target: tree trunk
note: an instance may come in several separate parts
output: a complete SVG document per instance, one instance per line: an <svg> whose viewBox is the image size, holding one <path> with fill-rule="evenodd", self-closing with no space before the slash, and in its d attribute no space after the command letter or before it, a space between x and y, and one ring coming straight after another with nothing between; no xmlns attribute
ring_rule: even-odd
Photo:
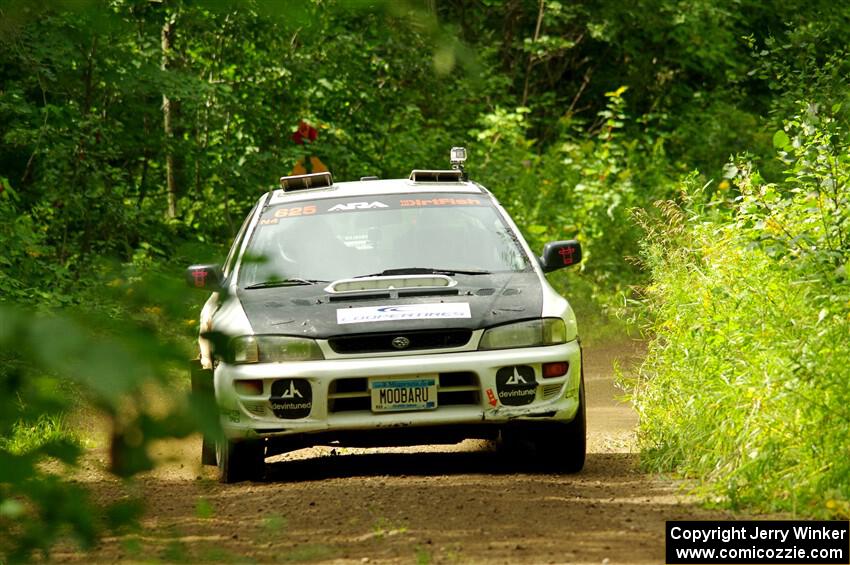
<svg viewBox="0 0 850 565"><path fill-rule="evenodd" d="M527 104L529 93L530 80L532 71L534 64L534 55L530 52L526 69L521 106L525 107ZM539 10L534 34L532 42L535 43L538 41L540 34L542 22L544 14L545 4L544 0L539 0Z"/></svg>
<svg viewBox="0 0 850 565"><path fill-rule="evenodd" d="M177 217L177 191L175 169L175 161L173 143L173 127L172 122L175 102L171 100L167 94L163 94L163 118L165 138L167 197L167 218L173 218ZM171 50L173 45L173 37L175 26L175 14L168 14L162 29L161 36L162 62L161 67L164 72L169 68Z"/></svg>

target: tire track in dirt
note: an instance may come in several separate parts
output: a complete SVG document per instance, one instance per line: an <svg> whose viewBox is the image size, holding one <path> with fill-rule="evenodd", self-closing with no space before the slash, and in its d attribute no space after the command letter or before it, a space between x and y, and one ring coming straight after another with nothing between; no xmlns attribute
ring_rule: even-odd
<svg viewBox="0 0 850 565"><path fill-rule="evenodd" d="M458 445L383 449L347 449L311 448L269 460L266 482L220 486L212 469L198 466L199 440L166 442L157 447L158 456L166 461L157 471L136 480L129 488L103 476L97 456L91 458L83 478L103 502L130 492L144 497L147 507L141 532L107 539L89 555L73 551L55 552L55 561L90 562L140 561L197 562L462 563L663 563L664 520L718 518L722 515L704 510L678 494L672 482L638 472L634 441L636 416L629 406L615 399L621 394L614 386L613 363L626 367L640 359L640 344L630 342L587 349L585 355L588 407L588 455L585 470L577 475L560 475L535 470L523 461L505 459L486 442L468 441Z"/></svg>

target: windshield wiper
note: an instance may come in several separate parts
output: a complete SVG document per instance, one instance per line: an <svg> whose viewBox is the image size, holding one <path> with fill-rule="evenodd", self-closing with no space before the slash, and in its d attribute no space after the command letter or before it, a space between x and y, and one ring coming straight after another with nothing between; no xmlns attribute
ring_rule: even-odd
<svg viewBox="0 0 850 565"><path fill-rule="evenodd" d="M360 275L352 278L361 278L382 276L403 275L441 274L446 275L482 275L491 274L491 271L481 270L440 269L434 268L411 267L407 268L388 269L378 273Z"/></svg>
<svg viewBox="0 0 850 565"><path fill-rule="evenodd" d="M290 279L275 281L269 281L252 284L243 288L246 289L252 289L269 288L290 286L309 285L324 283L330 281L298 278L292 278Z"/></svg>

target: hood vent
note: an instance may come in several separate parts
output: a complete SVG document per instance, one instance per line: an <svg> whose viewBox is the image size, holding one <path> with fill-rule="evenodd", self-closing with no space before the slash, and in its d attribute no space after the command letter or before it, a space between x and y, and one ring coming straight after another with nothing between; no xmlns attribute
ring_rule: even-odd
<svg viewBox="0 0 850 565"><path fill-rule="evenodd" d="M445 275L405 275L401 276L379 276L337 280L323 290L331 294L369 292L408 289L448 289L457 285L456 281Z"/></svg>

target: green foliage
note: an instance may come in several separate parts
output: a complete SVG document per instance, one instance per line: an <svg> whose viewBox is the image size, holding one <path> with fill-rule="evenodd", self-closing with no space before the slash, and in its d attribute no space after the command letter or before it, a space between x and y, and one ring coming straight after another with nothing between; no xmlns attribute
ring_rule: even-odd
<svg viewBox="0 0 850 565"><path fill-rule="evenodd" d="M642 255L653 276L644 303L650 315L653 338L633 396L641 418L640 436L644 463L652 469L673 470L698 479L702 493L734 507L748 506L770 511L785 510L805 515L850 517L850 462L849 458L850 396L846 383L850 352L846 345L850 329L850 221L848 137L846 127L829 115L810 103L773 138L788 175L782 183L768 183L744 161L729 167L740 195L727 200L689 181L683 204L664 203L661 222L639 213L647 235Z"/></svg>
<svg viewBox="0 0 850 565"><path fill-rule="evenodd" d="M197 430L217 434L217 412L212 397L190 396L185 387L174 388L172 375L183 374L187 355L178 340L164 332L152 333L154 325L176 322L168 312L184 312L185 293L148 275L150 283L124 282L105 288L115 293L108 316L91 307L85 313L68 309L61 313L40 314L32 310L0 305L0 476L0 553L12 561L26 560L35 550L47 555L53 542L70 534L84 547L91 547L102 531L120 529L138 519L141 506L134 501L121 501L102 507L92 504L84 487L70 480L84 446L78 434L68 427L66 415L84 401L108 417L111 427L108 447L110 471L123 478L153 467L147 446L158 438L183 437ZM148 398L156 389L169 391L167 407ZM101 307L107 293L101 288Z"/></svg>
<svg viewBox="0 0 850 565"><path fill-rule="evenodd" d="M394 1L200 2L128 0L36 3L10 0L0 5L0 422L0 551L21 559L69 532L89 546L106 526L130 521L139 509L132 503L99 510L55 468L77 462L82 445L63 422L79 403L90 403L112 420L112 469L122 477L151 466L145 447L151 439L216 428L214 406L176 394L171 413L155 416L139 391L176 373L191 351L200 300L178 291L181 265L217 260L255 199L308 155L319 157L341 181L365 175L406 176L413 167L444 167L449 146L469 145L471 177L494 190L537 251L549 240L577 237L587 256L579 271L553 273L550 280L572 299L586 328L649 276L647 307L655 337L638 394L648 463L704 476L735 500L779 507L847 500L842 463L833 461L804 481L791 456L810 464L846 430L837 370L846 361L836 340L846 328L848 219L846 146L848 10L841 2L640 2ZM695 168L684 208L654 212L651 203L675 197L675 178ZM768 491L779 483L754 484L757 469L799 482L800 488ZM303 119L320 132L313 144L296 145L290 137ZM629 209L640 209L648 237L631 220ZM712 414L725 414L721 434L711 434ZM758 450L733 457L733 440ZM164 558L185 559L185 547L174 545ZM830 430L807 445L814 425ZM317 545L303 559L329 556ZM630 259L642 249L647 270ZM212 511L199 500L198 515ZM747 156L728 164L730 153Z"/></svg>
<svg viewBox="0 0 850 565"><path fill-rule="evenodd" d="M64 416L60 414L51 414L43 413L38 415L35 421L29 422L20 420L12 425L11 432L8 437L0 437L0 448L16 455L36 451L48 444L55 445L81 446L82 440L73 428L69 427Z"/></svg>
<svg viewBox="0 0 850 565"><path fill-rule="evenodd" d="M215 514L215 510L210 502L204 498L199 498L196 503L195 510L195 514L197 518L204 520L212 518Z"/></svg>
<svg viewBox="0 0 850 565"><path fill-rule="evenodd" d="M823 88L841 74L841 28L811 25L823 16L842 22L843 10L826 5L748 4L732 8L712 2L691 3L687 10L668 0L645 0L634 5L490 0L488 9L467 10L455 2L436 2L432 11L417 3L293 2L282 9L262 2L197 4L185 2L155 3L121 0L99 10L86 3L9 4L1 34L4 84L0 97L0 169L6 189L0 197L1 235L13 242L5 256L0 288L10 300L57 305L72 302L93 257L111 255L128 262L141 252L155 262L173 256L183 240L224 244L260 191L270 187L308 153L320 157L340 180L367 175L404 176L414 167L443 167L448 146L470 144L474 177L493 185L539 247L545 238L578 235L588 243L587 275L579 285L592 301L607 304L639 274L623 257L633 254L638 234L623 212L669 195L673 172L697 167L714 176L732 152L750 151L756 160L771 149L763 116L794 96L827 54L831 71L813 84ZM302 119L318 127L319 138L306 147L289 139ZM169 169L176 194L176 217L168 217ZM45 268L54 280L50 291L35 290ZM163 95L170 99L170 133L166 133ZM167 53L161 45L166 23L171 26ZM781 74L790 64L796 74Z"/></svg>
<svg viewBox="0 0 850 565"><path fill-rule="evenodd" d="M421 546L417 546L415 550L415 557L417 565L430 565L432 562L432 557L431 553L426 549L422 548Z"/></svg>
<svg viewBox="0 0 850 565"><path fill-rule="evenodd" d="M535 140L528 138L527 107L510 112L501 109L484 116L476 137L482 142L472 160L476 164L473 173L492 189L510 211L532 247L539 251L548 240L578 238L582 243L585 260L582 265L580 279L564 271L552 275L553 283L574 298L607 307L614 305L622 291L642 278L637 265L628 258L638 254L641 231L630 221L629 210L634 207L642 207L666 194L671 183L662 143L650 139L630 139L625 132L629 118L626 112L625 87L606 93L607 106L599 112L595 127L589 135L566 124L559 134L558 141L541 153L535 153Z"/></svg>

